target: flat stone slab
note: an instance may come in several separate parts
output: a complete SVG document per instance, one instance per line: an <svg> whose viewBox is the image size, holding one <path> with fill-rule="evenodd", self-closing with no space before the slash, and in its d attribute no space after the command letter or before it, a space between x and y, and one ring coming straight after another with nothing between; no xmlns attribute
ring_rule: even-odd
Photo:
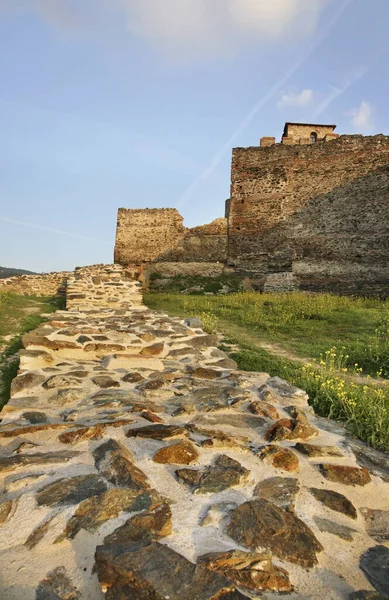
<svg viewBox="0 0 389 600"><path fill-rule="evenodd" d="M360 511L364 518L365 522L366 529L369 535L375 540L381 542L389 540L389 511L380 510L367 508L361 508Z"/></svg>
<svg viewBox="0 0 389 600"><path fill-rule="evenodd" d="M184 557L168 547L157 542L144 546L136 545L126 551L115 552L115 546L99 546L96 551L96 568L101 587L108 590L106 597L112 600L116 598L131 598L135 600L169 598L169 600L212 600L216 599L235 600L246 598L238 593L234 585L224 576L201 565L195 565ZM235 591L235 595L227 595Z"/></svg>
<svg viewBox="0 0 389 600"><path fill-rule="evenodd" d="M353 534L356 533L356 530L338 523L331 521L331 520L315 516L314 520L320 531L324 532L329 533L345 540L349 541L353 541Z"/></svg>
<svg viewBox="0 0 389 600"><path fill-rule="evenodd" d="M254 488L253 496L263 498L284 509L289 510L294 510L295 500L300 488L298 479L290 477L272 477L262 481Z"/></svg>
<svg viewBox="0 0 389 600"><path fill-rule="evenodd" d="M237 508L232 514L226 529L227 534L239 544L253 551L263 550L265 548L279 558L306 568L313 568L318 562L316 555L324 549L308 526L291 512L285 510L262 498L258 498L244 503Z"/></svg>
<svg viewBox="0 0 389 600"><path fill-rule="evenodd" d="M383 545L379 545L371 548L361 556L360 563L360 567L374 588L385 597L389 597L389 549Z"/></svg>
<svg viewBox="0 0 389 600"><path fill-rule="evenodd" d="M107 483L98 475L92 474L81 476L73 477L66 479L60 479L44 487L37 493L36 498L38 505L55 506L59 506L77 504L88 497L100 494L107 490Z"/></svg>
<svg viewBox="0 0 389 600"><path fill-rule="evenodd" d="M180 469L175 472L180 482L190 485L194 492L200 494L204 493L219 492L233 486L239 485L248 478L249 471L243 467L239 462L225 455L220 455L213 464L207 467L203 470L185 469Z"/></svg>
<svg viewBox="0 0 389 600"><path fill-rule="evenodd" d="M340 512L354 519L358 518L357 517L357 512L353 504L343 495L339 493L332 490L324 489L313 488L309 488L310 493L320 502L325 506L335 511Z"/></svg>
<svg viewBox="0 0 389 600"><path fill-rule="evenodd" d="M160 449L154 454L153 459L154 462L165 464L167 463L174 464L182 464L187 465L197 460L199 456L199 453L194 445L186 439L175 444L170 445Z"/></svg>
<svg viewBox="0 0 389 600"><path fill-rule="evenodd" d="M293 591L293 587L289 580L288 572L284 569L274 566L272 562L272 558L270 554L261 554L245 552L238 550L232 550L228 552L218 552L206 554L198 558L197 563L207 568L222 574L228 579L238 586L241 590L250 593L264 592L267 591L271 592L288 593Z"/></svg>
<svg viewBox="0 0 389 600"><path fill-rule="evenodd" d="M328 480L346 485L353 486L358 485L363 486L371 482L370 474L366 468L362 468L346 466L341 466L329 464L320 464L319 468L322 473Z"/></svg>
<svg viewBox="0 0 389 600"><path fill-rule="evenodd" d="M126 447L115 440L111 439L96 448L93 453L96 467L103 476L111 483L115 485L137 490L150 488L146 475L135 465L132 454Z"/></svg>

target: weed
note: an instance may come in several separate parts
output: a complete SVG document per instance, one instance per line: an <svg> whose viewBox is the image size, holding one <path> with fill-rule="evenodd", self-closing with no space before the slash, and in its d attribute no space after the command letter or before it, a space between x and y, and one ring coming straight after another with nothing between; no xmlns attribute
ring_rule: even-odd
<svg viewBox="0 0 389 600"><path fill-rule="evenodd" d="M229 344L239 344L239 350L231 354L241 370L266 372L273 376L280 376L307 391L311 404L319 415L342 421L351 433L378 449L389 451L389 388L371 377L389 377L389 324L388 313L389 301L385 300L343 297L320 294L291 293L278 295L244 292L221 297L182 296L175 294L147 294L144 299L150 307L162 309L171 314L182 316L196 315L200 317L207 328L225 333L221 348L229 352ZM309 356L315 360L306 364L271 354L256 343L259 339L277 343L301 356ZM367 381L358 381L362 374L367 374ZM247 338L251 339L253 343L247 343Z"/></svg>

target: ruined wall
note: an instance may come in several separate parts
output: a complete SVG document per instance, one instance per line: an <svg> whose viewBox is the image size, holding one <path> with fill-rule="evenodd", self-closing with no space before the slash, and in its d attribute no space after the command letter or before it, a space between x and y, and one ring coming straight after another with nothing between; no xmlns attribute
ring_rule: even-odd
<svg viewBox="0 0 389 600"><path fill-rule="evenodd" d="M286 273L287 287L294 285L303 289L367 294L388 293L389 285L389 137L379 135L373 137L343 136L336 140L302 146L277 145L268 147L237 148L233 150L231 193L228 245L228 263L240 269L250 272L261 281L265 289L283 278L274 274Z"/></svg>
<svg viewBox="0 0 389 600"><path fill-rule="evenodd" d="M188 229L184 237L180 241L178 245L164 253L159 255L156 261L161 262L225 262L227 258L227 219L223 218L219 218L208 224Z"/></svg>
<svg viewBox="0 0 389 600"><path fill-rule="evenodd" d="M153 209L133 210L119 209L115 253L115 262L126 266L131 265L143 265L139 278L147 285L147 281L153 273L157 273L167 278L179 275L199 275L207 277L214 277L219 275L223 272L227 258L227 219L221 218L215 220L209 224L188 229L183 227L183 219L176 209Z"/></svg>
<svg viewBox="0 0 389 600"><path fill-rule="evenodd" d="M64 295L65 291L65 284L68 277L72 275L72 272L55 272L41 275L25 275L10 277L11 278L0 279L0 292L5 291L23 295L49 296Z"/></svg>
<svg viewBox="0 0 389 600"><path fill-rule="evenodd" d="M128 209L120 208L118 212L116 239L114 255L114 262L123 265L139 265L145 262L154 260L161 254L174 247L181 241L187 231L183 225L183 219L177 210L168 208L160 209Z"/></svg>

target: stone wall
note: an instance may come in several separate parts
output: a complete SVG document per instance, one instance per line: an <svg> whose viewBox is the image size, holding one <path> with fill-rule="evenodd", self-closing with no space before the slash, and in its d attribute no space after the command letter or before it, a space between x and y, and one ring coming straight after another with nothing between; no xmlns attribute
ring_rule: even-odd
<svg viewBox="0 0 389 600"><path fill-rule="evenodd" d="M176 209L143 209L139 210L125 209L119 209L115 251L115 262L127 266L143 265L140 271L139 278L146 284L151 274L157 273L169 278L178 275L199 275L207 277L214 277L220 275L224 270L227 257L227 218L219 218L208 224L188 229L183 226L183 219Z"/></svg>
<svg viewBox="0 0 389 600"><path fill-rule="evenodd" d="M236 363L217 347L217 336L205 333L198 318L173 318L143 306L140 286L117 264L77 269L67 288L67 311L56 311L44 325L24 335L18 375L12 382L10 400L0 413L0 598L6 600L158 600L246 600L280 594L288 598L311 600L351 600L388 597L389 478L388 457L347 436L340 425L317 417L308 404L308 394L283 380L265 373L237 371Z"/></svg>
<svg viewBox="0 0 389 600"><path fill-rule="evenodd" d="M256 277L262 279L265 287L267 277L276 273L294 273L296 286L302 289L365 294L387 294L389 289L389 137L379 135L373 137L343 136L336 140L301 146L278 145L267 147L237 148L233 150L231 194L229 217L228 263L238 269L250 272ZM289 288L291 279L286 276L279 281L286 281Z"/></svg>
<svg viewBox="0 0 389 600"><path fill-rule="evenodd" d="M175 247L184 237L186 230L183 224L183 218L176 209L165 208L161 209L130 209L120 208L118 213L114 261L122 265L140 265L144 262L152 261L166 251Z"/></svg>
<svg viewBox="0 0 389 600"><path fill-rule="evenodd" d="M188 229L184 237L175 247L160 255L156 259L157 262L197 262L225 262L227 259L227 219L223 218L219 218L208 224Z"/></svg>
<svg viewBox="0 0 389 600"><path fill-rule="evenodd" d="M68 277L72 275L72 272L54 272L52 273L37 275L26 275L16 276L4 279L0 279L0 291L6 291L23 295L49 296L64 295L66 281Z"/></svg>

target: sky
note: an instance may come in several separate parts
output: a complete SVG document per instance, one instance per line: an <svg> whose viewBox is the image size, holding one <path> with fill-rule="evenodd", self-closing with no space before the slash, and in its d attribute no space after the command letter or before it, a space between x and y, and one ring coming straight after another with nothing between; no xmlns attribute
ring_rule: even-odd
<svg viewBox="0 0 389 600"><path fill-rule="evenodd" d="M262 136L275 136L279 142L285 121L337 124L338 134L389 134L389 76L388 0L155 0L0 0L0 265L42 272L72 269L81 265L112 262L118 208L177 207L188 227L200 225L224 215L224 202L229 196L231 153L233 147L258 145Z"/></svg>

